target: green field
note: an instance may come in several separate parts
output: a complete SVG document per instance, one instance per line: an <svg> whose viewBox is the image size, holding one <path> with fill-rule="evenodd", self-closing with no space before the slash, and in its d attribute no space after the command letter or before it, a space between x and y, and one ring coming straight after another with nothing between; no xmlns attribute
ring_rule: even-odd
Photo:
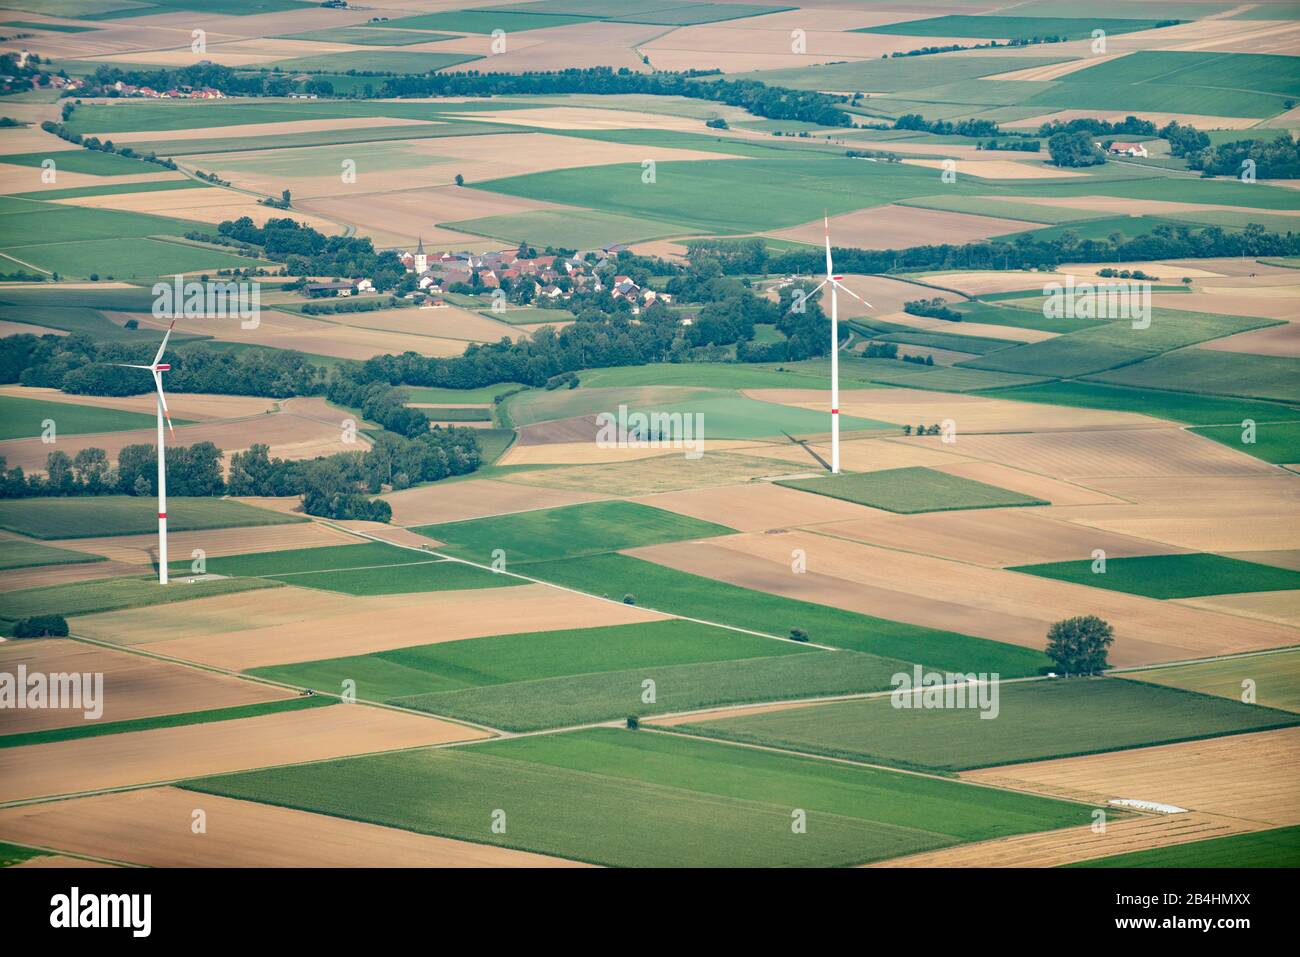
<svg viewBox="0 0 1300 957"><path fill-rule="evenodd" d="M156 419L153 415L87 405L0 395L0 440L35 438L42 436L44 420L53 420L57 436L121 431L156 427ZM173 424L186 424L183 420L175 419Z"/></svg>
<svg viewBox="0 0 1300 957"><path fill-rule="evenodd" d="M944 57L918 57L883 59L866 59L853 62L770 70L732 75L732 79L753 79L773 85L803 90L825 90L894 92L970 82L982 77L1061 62L1068 57L1052 55L1048 46L1043 56L1022 58L1010 56ZM933 108L925 114L934 117Z"/></svg>
<svg viewBox="0 0 1300 957"><path fill-rule="evenodd" d="M547 172L473 183L477 188L521 197L595 209L601 212L677 225L676 232L701 231L729 233L754 233L807 223L810 209L828 209L831 215L934 192L933 172L919 167L861 162L841 157L813 157L794 153L773 159L669 161L656 164L656 183L643 184L641 164L618 164ZM953 191L970 193L982 187L957 183Z"/></svg>
<svg viewBox="0 0 1300 957"><path fill-rule="evenodd" d="M1276 653L1240 657L1124 673L1124 677L1241 701L1244 691L1243 682L1250 680L1253 684L1257 703L1269 707L1300 713L1300 649Z"/></svg>
<svg viewBox="0 0 1300 957"><path fill-rule="evenodd" d="M584 387L576 390L534 390L510 398L506 407L512 422L518 426L604 413L615 417L623 405L630 414L699 416L689 420L695 429L691 436L707 439L749 439L830 433L829 408L824 412L748 398L733 390L695 388L684 386L599 386L584 382ZM896 424L842 415L841 430L895 430ZM622 375L612 374L614 382L649 377L658 378L657 371L640 372L636 366ZM743 366L738 366L725 378L744 381L750 377ZM790 382L765 375L766 380L784 387ZM685 372L672 375L688 378L703 378L700 373Z"/></svg>
<svg viewBox="0 0 1300 957"><path fill-rule="evenodd" d="M1300 589L1300 571L1201 553L1145 556L1107 559L1105 573L1093 574L1091 560L1049 563L1014 567L1008 570L1116 591L1162 599L1188 598L1201 596Z"/></svg>
<svg viewBox="0 0 1300 957"><path fill-rule="evenodd" d="M185 189L207 188L207 184L196 180L184 179L182 180L152 180L68 188L12 194L12 198L18 200L35 200L46 202L65 199L147 192L166 192Z"/></svg>
<svg viewBox="0 0 1300 957"><path fill-rule="evenodd" d="M1090 376L1089 380L1127 386L1300 403L1300 359L1191 349L1184 349L1129 366Z"/></svg>
<svg viewBox="0 0 1300 957"><path fill-rule="evenodd" d="M293 71L336 71L342 73L352 71L382 73L416 74L427 73L481 59L480 55L380 49L370 51L354 51L322 54L275 61L275 65L284 70Z"/></svg>
<svg viewBox="0 0 1300 957"><path fill-rule="evenodd" d="M888 697L855 700L680 726L678 730L744 742L908 768L950 772L1043 759L1119 750L1300 724L1300 716L1175 689L1110 678L1076 679L1001 684L997 718L985 721L977 708L897 708Z"/></svg>
<svg viewBox="0 0 1300 957"><path fill-rule="evenodd" d="M98 721L40 731L0 735L0 749L52 743L107 735L146 731L262 716L337 704L336 699L317 696L283 699L247 705L155 716L137 719L107 722Z"/></svg>
<svg viewBox="0 0 1300 957"><path fill-rule="evenodd" d="M39 168L45 160L54 160L56 171L104 176L152 174L162 171L162 166L115 154L83 149L37 153L15 154L0 156L0 163ZM33 172L33 187L40 181L40 173Z"/></svg>
<svg viewBox="0 0 1300 957"><path fill-rule="evenodd" d="M1051 382L1010 389L994 389L981 392L985 396L1028 402L1132 412L1191 425L1233 424L1231 434L1238 443L1241 435L1240 422L1248 417L1261 424L1300 421L1300 410L1286 406L1240 399L1225 399L1193 394L1113 386L1081 381L1067 382ZM1261 427L1260 431L1272 434L1273 429Z"/></svg>
<svg viewBox="0 0 1300 957"><path fill-rule="evenodd" d="M174 582L166 586L159 585L156 577L123 577L19 590L0 594L0 619L14 621L35 615L60 615L65 617L182 601L271 587L279 587L279 583L258 579L218 579L190 583Z"/></svg>
<svg viewBox="0 0 1300 957"><path fill-rule="evenodd" d="M779 367L731 363L700 362L696 363L657 363L584 370L578 374L582 388L623 388L658 385L741 390L763 388L829 389L829 378L821 375L811 375L790 370L782 371Z"/></svg>
<svg viewBox="0 0 1300 957"><path fill-rule="evenodd" d="M839 363L842 382L851 382L854 389L861 382L951 392L964 392L1026 385L1043 381L1042 377L945 366L921 366L892 359L868 359L843 355ZM829 375L830 359L810 359L786 364L787 369L804 374Z"/></svg>
<svg viewBox="0 0 1300 957"><path fill-rule="evenodd" d="M301 575L334 570L386 567L431 561L433 557L414 550L376 542L284 550L211 557L206 560L206 573L235 577L274 577L291 574ZM176 572L183 573L190 571L190 561L176 561L169 566Z"/></svg>
<svg viewBox="0 0 1300 957"><path fill-rule="evenodd" d="M43 498L0 501L0 528L41 539L60 539L153 533L157 528L157 500L151 496L86 496L71 498ZM235 501L216 498L191 498L177 497L168 499L168 525L170 532L305 522L306 518L257 508Z"/></svg>
<svg viewBox="0 0 1300 957"><path fill-rule="evenodd" d="M1300 868L1300 825L1193 842L1075 863L1066 866L1075 868Z"/></svg>
<svg viewBox="0 0 1300 957"><path fill-rule="evenodd" d="M370 701L567 676L785 655L810 651L802 646L676 619L636 624L495 636L418 646L365 655L253 669L251 675L298 686L333 689L349 678L355 681L358 695Z"/></svg>
<svg viewBox="0 0 1300 957"><path fill-rule="evenodd" d="M1300 462L1300 422L1292 421L1257 424L1253 443L1243 442L1244 431L1239 421L1236 425L1204 427L1193 429L1196 433L1268 462L1276 464L1291 464Z"/></svg>
<svg viewBox="0 0 1300 957"><path fill-rule="evenodd" d="M507 587L523 584L522 580L497 575L492 572L459 562L444 560L362 569L299 573L287 572L266 577L297 586L360 595L379 595L452 590Z"/></svg>
<svg viewBox="0 0 1300 957"><path fill-rule="evenodd" d="M925 468L913 467L862 473L850 473L816 478L784 480L775 483L791 488L905 514L951 510L1043 505L1050 503L991 485Z"/></svg>
<svg viewBox="0 0 1300 957"><path fill-rule="evenodd" d="M616 600L632 593L641 607L785 637L794 628L804 629L811 642L924 664L936 668L999 672L1005 676L1033 675L1046 670L1050 661L1037 651L970 636L901 623L754 590L683 572L626 555L610 554L527 565L528 576Z"/></svg>
<svg viewBox="0 0 1300 957"><path fill-rule="evenodd" d="M431 13L389 20L383 27L412 30L444 30L462 33L489 34L498 29L511 33L562 26L569 26L601 18L576 15L554 15L543 13L519 13L494 8Z"/></svg>
<svg viewBox="0 0 1300 957"><path fill-rule="evenodd" d="M853 32L922 37L972 37L988 39L1023 39L1065 37L1070 40L1091 38L1093 29L1103 29L1109 36L1153 29L1159 21L1152 20L1091 17L1087 18L948 15L924 19L865 27Z"/></svg>
<svg viewBox="0 0 1300 957"><path fill-rule="evenodd" d="M302 809L416 831L620 866L826 866L854 864L963 842L1087 823L1091 810L1086 806L939 780L738 748L658 734L604 729L450 749L423 750L207 778L184 785L192 790ZM792 834L791 808L803 808L809 817L806 834ZM493 809L506 813L506 833L492 832Z"/></svg>
<svg viewBox="0 0 1300 957"><path fill-rule="evenodd" d="M450 407L429 407L422 410L431 420L437 422L490 422L492 418L491 409L486 409Z"/></svg>
<svg viewBox="0 0 1300 957"><path fill-rule="evenodd" d="M438 404L442 403L459 404L491 403L497 395L522 387L521 383L505 382L473 389L460 389L402 386L402 391L406 393L410 403L425 403Z"/></svg>
<svg viewBox="0 0 1300 957"><path fill-rule="evenodd" d="M630 714L643 716L745 703L841 695L889 689L891 677L909 667L904 661L851 651L810 651L804 654L649 667L535 680L395 698L390 703L515 732L523 732L621 719ZM655 700L645 701L646 680L655 682Z"/></svg>
<svg viewBox="0 0 1300 957"><path fill-rule="evenodd" d="M603 501L420 527L412 530L444 543L438 550L486 564L492 561L494 550L503 549L509 565L598 554L646 545L735 533L734 529L636 503L620 501Z"/></svg>
<svg viewBox="0 0 1300 957"><path fill-rule="evenodd" d="M538 210L438 224L448 228L516 243L523 242L540 247L550 245L558 248L593 249L616 243L637 241L674 236L688 231L682 224L660 221L646 217L570 209L561 211ZM467 181L468 185L491 190L492 185ZM588 168L598 170L603 167Z"/></svg>
<svg viewBox="0 0 1300 957"><path fill-rule="evenodd" d="M103 556L65 549L27 541L3 539L0 543L0 570L67 564L92 563L106 560Z"/></svg>

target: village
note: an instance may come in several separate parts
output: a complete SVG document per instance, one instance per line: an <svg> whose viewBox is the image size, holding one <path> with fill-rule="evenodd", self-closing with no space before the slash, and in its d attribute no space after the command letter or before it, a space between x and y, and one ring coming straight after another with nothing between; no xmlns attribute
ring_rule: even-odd
<svg viewBox="0 0 1300 957"><path fill-rule="evenodd" d="M617 243L597 250L576 252L571 255L542 254L523 246L516 250L478 253L443 251L427 252L420 238L415 248L398 255L409 276L414 278L416 287L400 294L405 299L425 308L448 307L445 294L492 295L522 305L560 304L571 300L576 293L608 293L612 298L629 302L633 316L656 301L671 306L672 295L639 285L628 275L611 274L613 260L626 246ZM311 298L365 296L379 294L370 278L305 284L302 291Z"/></svg>

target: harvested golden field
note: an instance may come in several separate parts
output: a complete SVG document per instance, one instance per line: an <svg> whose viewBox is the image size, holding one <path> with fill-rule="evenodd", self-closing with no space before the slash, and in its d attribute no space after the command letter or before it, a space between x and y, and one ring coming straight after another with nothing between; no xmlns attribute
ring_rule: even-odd
<svg viewBox="0 0 1300 957"><path fill-rule="evenodd" d="M479 251L500 250L502 242L438 227L436 223L457 221L543 209L561 208L554 204L491 193L466 187L427 186L414 189L406 188L356 194L335 190L336 195L323 195L301 200L295 199L295 206L314 213L354 224L381 245L414 246L417 240L423 239L427 248Z"/></svg>
<svg viewBox="0 0 1300 957"><path fill-rule="evenodd" d="M1019 402L967 394L945 393L906 388L841 389L840 406L844 414L893 423L939 422L951 418L956 424L956 442L942 446L946 450L963 451L963 438L970 433L1003 432L1069 432L1086 429L1141 428L1161 421L1133 413ZM742 393L752 399L819 411L829 408L830 390L794 389L747 389Z"/></svg>
<svg viewBox="0 0 1300 957"><path fill-rule="evenodd" d="M964 272L929 272L918 274L924 279L942 287L960 290L969 296L1036 289L1040 291L1047 282L1064 282L1065 272L1010 271Z"/></svg>
<svg viewBox="0 0 1300 957"><path fill-rule="evenodd" d="M1206 203L1186 203L1161 200L1138 199L1097 195L1082 196L1042 197L1017 197L1015 202L1052 207L1058 207L1108 213L1119 216L1144 215L1163 215L1201 211L1239 211L1240 207ZM1300 216L1300 211L1290 210L1269 210L1270 214ZM1067 266L1061 271L1069 271L1074 267Z"/></svg>
<svg viewBox="0 0 1300 957"><path fill-rule="evenodd" d="M566 860L490 845L482 845L318 814L167 787L156 787L0 810L0 839L35 845L57 844L61 850L149 867L566 867L587 866ZM218 826L199 836L190 833L189 824L194 808L201 807Z"/></svg>
<svg viewBox="0 0 1300 957"><path fill-rule="evenodd" d="M506 52L497 54L491 52L491 36L475 36L439 42L433 49L437 52L461 52L490 56L490 71L509 73L548 71L603 66L639 72L650 71L635 48L641 43L665 32L664 26L593 21L547 28L543 31L508 34ZM441 72L454 72L485 68L474 61L445 68Z"/></svg>
<svg viewBox="0 0 1300 957"><path fill-rule="evenodd" d="M201 549L207 557L353 544L358 540L318 522L301 522L288 524L176 532L171 530L168 535L170 554L173 559L188 560L194 549ZM155 561L158 543L156 533L66 540L61 547L105 556L113 562L147 565Z"/></svg>
<svg viewBox="0 0 1300 957"><path fill-rule="evenodd" d="M501 634L557 630L659 620L664 616L617 602L609 602L538 584L529 584L499 589L417 593L402 604L349 596L341 605L329 600L336 596L298 589L303 619L269 627L253 627L246 609L237 614L238 630L151 642L150 652L231 670L235 670L345 656ZM192 626L187 602L169 606L176 633ZM90 615L78 620L78 633L92 635L103 632ZM128 619L118 619L114 624L134 633ZM339 608L332 615L323 610L327 605Z"/></svg>
<svg viewBox="0 0 1300 957"><path fill-rule="evenodd" d="M860 520L868 521L874 516L887 514L873 508L824 496L814 495L766 482L751 482L745 485L697 489L645 495L632 499L643 504L748 532L780 528L836 525Z"/></svg>
<svg viewBox="0 0 1300 957"><path fill-rule="evenodd" d="M249 417L273 411L278 400L263 397L196 393L168 394L168 406L174 419L202 421ZM151 393L134 396L98 396L67 393L51 388L29 387L14 384L0 385L0 395L132 411L152 415L156 412L156 399Z"/></svg>
<svg viewBox="0 0 1300 957"><path fill-rule="evenodd" d="M999 567L1061 561L1091 559L1093 549L1103 548L1109 558L1169 553L1183 551L1164 544L1078 526L1032 509L1005 509L938 512L908 515L879 512L870 516L818 526L824 534L853 539L877 546L990 567Z"/></svg>
<svg viewBox="0 0 1300 957"><path fill-rule="evenodd" d="M338 358L364 360L380 354L399 354L410 351L427 356L454 356L463 354L466 343L460 340L352 328L338 323L264 308L256 328L244 329L236 319L214 321L203 329L219 341L245 343ZM162 327L166 322L144 315L139 315L140 326Z"/></svg>
<svg viewBox="0 0 1300 957"><path fill-rule="evenodd" d="M0 593L32 588L44 587L74 582L81 582L132 575L137 577L142 571L141 566L112 561L39 566L5 570L0 579Z"/></svg>
<svg viewBox="0 0 1300 957"><path fill-rule="evenodd" d="M1296 631L1279 625L1229 616L1132 595L853 542L810 531L789 531L782 533L747 533L699 542L649 546L631 553L673 567L748 587L916 624L966 633L1041 649L1049 624L1074 614L1097 614L1114 625L1116 637L1110 660L1117 667L1294 645ZM808 573L796 575L789 570L794 549L804 550Z"/></svg>
<svg viewBox="0 0 1300 957"><path fill-rule="evenodd" d="M370 442L361 434L352 443L343 442L342 422L348 415L340 411L329 412L330 420L323 417L319 400L299 398L282 400L280 412L245 418L217 420L178 426L169 442L182 446L210 440L227 454L245 450L254 443L270 445L272 456L288 459L302 459L367 448ZM95 447L104 449L110 461L115 461L125 445L156 443L155 429L145 429L59 437L59 447L72 457L82 448ZM11 467L20 466L30 472L44 469L51 448L39 438L0 441L0 451Z"/></svg>
<svg viewBox="0 0 1300 957"><path fill-rule="evenodd" d="M121 176L102 176L58 170L58 152L51 155L56 163L54 182L42 182L43 170L39 167L13 165L0 163L0 194L38 192L75 188L96 187L182 179L181 174L164 170Z"/></svg>
<svg viewBox="0 0 1300 957"><path fill-rule="evenodd" d="M41 326L5 320L0 320L0 338L18 335L31 335L42 336L46 335L65 336L69 335L68 331Z"/></svg>
<svg viewBox="0 0 1300 957"><path fill-rule="evenodd" d="M1034 228L1036 224L1013 220L953 212L888 205L854 212L832 218L830 226L834 242L840 246L873 249L895 249L943 243L959 244ZM768 233L775 238L814 244L824 242L824 222L820 219L800 226Z"/></svg>
<svg viewBox="0 0 1300 957"><path fill-rule="evenodd" d="M758 457L767 446L755 446L740 452L711 451L700 459L689 460L676 453L624 463L581 465L568 468L545 469L511 475L508 480L512 484L632 497L650 494L725 486L733 487L760 478L788 474L792 467L766 458Z"/></svg>
<svg viewBox="0 0 1300 957"><path fill-rule="evenodd" d="M915 438L916 443L935 448L954 448L964 455L992 462L1010 462L1022 469L1064 479L1107 477L1203 476L1263 475L1275 472L1275 467L1201 436L1178 429L1153 428L1132 430L1116 429L1092 431L1039 432L1031 434L959 434L953 446L943 446L940 436Z"/></svg>
<svg viewBox="0 0 1300 957"><path fill-rule="evenodd" d="M1074 862L1228 836L1263 829L1263 825L1234 818L1194 812L1170 815L1154 814L1108 822L1104 833L1095 833L1090 825L998 839L896 858L867 866L874 867L1056 867Z"/></svg>
<svg viewBox="0 0 1300 957"><path fill-rule="evenodd" d="M0 749L0 803L151 783L168 783L185 778L287 764L488 737L486 732L436 719L367 706L341 704L307 710L29 746Z"/></svg>
<svg viewBox="0 0 1300 957"><path fill-rule="evenodd" d="M932 447L926 443L881 438L861 439L841 438L841 464L845 471L874 471L915 466L936 467L970 460L967 456L951 451L955 446ZM775 474L787 474L791 471L822 471L825 467L810 453L814 453L827 463L831 455L830 439L820 438L807 443L807 448L787 444L759 446L749 450L749 454L786 462L786 468Z"/></svg>
<svg viewBox="0 0 1300 957"><path fill-rule="evenodd" d="M93 721L104 723L177 713L245 705L293 697L292 691L158 660L142 655L110 649L68 639L48 639L37 641L11 641L0 644L0 669L12 673L22 664L29 672L103 674L102 715ZM89 720L82 709L4 709L0 733L13 734L84 725Z"/></svg>
<svg viewBox="0 0 1300 957"><path fill-rule="evenodd" d="M202 187L193 189L112 194L51 200L62 205L179 217L184 219L214 224L247 216L261 227L268 219L283 217L283 211L260 204L254 196L217 187ZM325 218L295 213L295 220L329 235L341 232L340 225Z"/></svg>
<svg viewBox="0 0 1300 957"><path fill-rule="evenodd" d="M1136 799L1171 804L1194 811L1230 817L1261 825L1278 826L1300 824L1300 779L1286 771L1300 761L1300 727L1169 745L963 772L961 778L984 784L1097 803L1115 799Z"/></svg>
<svg viewBox="0 0 1300 957"><path fill-rule="evenodd" d="M1223 613L1281 623L1300 629L1300 591L1290 590L1225 595L1175 600L1179 603ZM1300 632L1296 641L1300 644Z"/></svg>
<svg viewBox="0 0 1300 957"><path fill-rule="evenodd" d="M1261 355L1300 358L1300 323L1288 322L1287 324L1255 330L1201 344L1199 347L1218 351ZM1295 314L1300 302L1278 300L1276 311Z"/></svg>
<svg viewBox="0 0 1300 957"><path fill-rule="evenodd" d="M394 524L409 526L457 521L531 510L556 507L601 499L608 496L577 491L542 490L491 479L471 479L453 483L436 483L387 494L382 497L392 506Z"/></svg>
<svg viewBox="0 0 1300 957"><path fill-rule="evenodd" d="M1060 334L1036 329L971 322L962 320L960 335L972 336L1028 343L1054 338ZM896 312L878 316L890 323L932 332L953 333L953 324L944 320L914 315L906 312ZM909 348L937 356L944 350L933 350L900 344L900 351Z"/></svg>
<svg viewBox="0 0 1300 957"><path fill-rule="evenodd" d="M1049 502L1059 506L1109 504L1121 504L1122 500L1085 484L1060 480L996 462L967 461L955 463L941 463L934 467L949 474L990 484Z"/></svg>
<svg viewBox="0 0 1300 957"><path fill-rule="evenodd" d="M467 342L495 342L503 338L518 339L526 336L527 332L518 326L492 319L473 311L450 305L445 307L384 309L368 312L342 313L326 317L328 321L356 328L430 336Z"/></svg>
<svg viewBox="0 0 1300 957"><path fill-rule="evenodd" d="M1092 67L1124 55L1123 52L1068 60L1043 66L1038 66L991 75L987 79L1002 81L1044 81L1055 80L1081 69Z"/></svg>

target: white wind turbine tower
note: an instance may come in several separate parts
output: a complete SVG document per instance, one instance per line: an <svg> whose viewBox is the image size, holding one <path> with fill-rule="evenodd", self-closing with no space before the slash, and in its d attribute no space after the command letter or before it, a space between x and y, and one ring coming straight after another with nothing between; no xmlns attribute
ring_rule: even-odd
<svg viewBox="0 0 1300 957"><path fill-rule="evenodd" d="M128 368L144 369L152 373L157 393L157 470L159 549L159 582L164 585L168 583L167 537L166 526L166 481L164 435L164 418L168 429L174 433L162 387L161 372L170 370L170 365L161 362L170 335L176 322L173 318L152 364L147 366L126 364L118 364Z"/></svg>
<svg viewBox="0 0 1300 957"><path fill-rule="evenodd" d="M832 455L831 470L832 474L840 474L839 424L838 326L838 291L842 290L871 308L871 304L841 283L842 277L834 274L829 233L829 223L828 214L824 214L826 259L826 277L809 295L814 294L829 283L831 287L831 402L832 424Z"/></svg>

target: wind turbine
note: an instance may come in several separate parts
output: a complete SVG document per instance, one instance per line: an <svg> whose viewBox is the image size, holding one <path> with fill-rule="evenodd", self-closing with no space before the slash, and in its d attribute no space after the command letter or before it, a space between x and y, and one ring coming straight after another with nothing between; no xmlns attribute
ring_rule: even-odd
<svg viewBox="0 0 1300 957"><path fill-rule="evenodd" d="M165 334L152 365L118 364L123 367L148 370L152 373L157 393L157 469L159 549L159 582L165 586L168 582L168 572L166 516L166 474L163 424L165 418L168 430L174 432L163 393L161 373L170 370L170 365L161 362L167 343L176 323L174 318Z"/></svg>
<svg viewBox="0 0 1300 957"><path fill-rule="evenodd" d="M839 423L838 324L838 291L842 290L871 308L871 304L841 283L843 277L834 274L829 233L829 223L828 214L824 214L826 261L826 277L809 295L814 294L830 283L831 288L831 402L832 424L832 455L831 470L832 474L840 474Z"/></svg>

